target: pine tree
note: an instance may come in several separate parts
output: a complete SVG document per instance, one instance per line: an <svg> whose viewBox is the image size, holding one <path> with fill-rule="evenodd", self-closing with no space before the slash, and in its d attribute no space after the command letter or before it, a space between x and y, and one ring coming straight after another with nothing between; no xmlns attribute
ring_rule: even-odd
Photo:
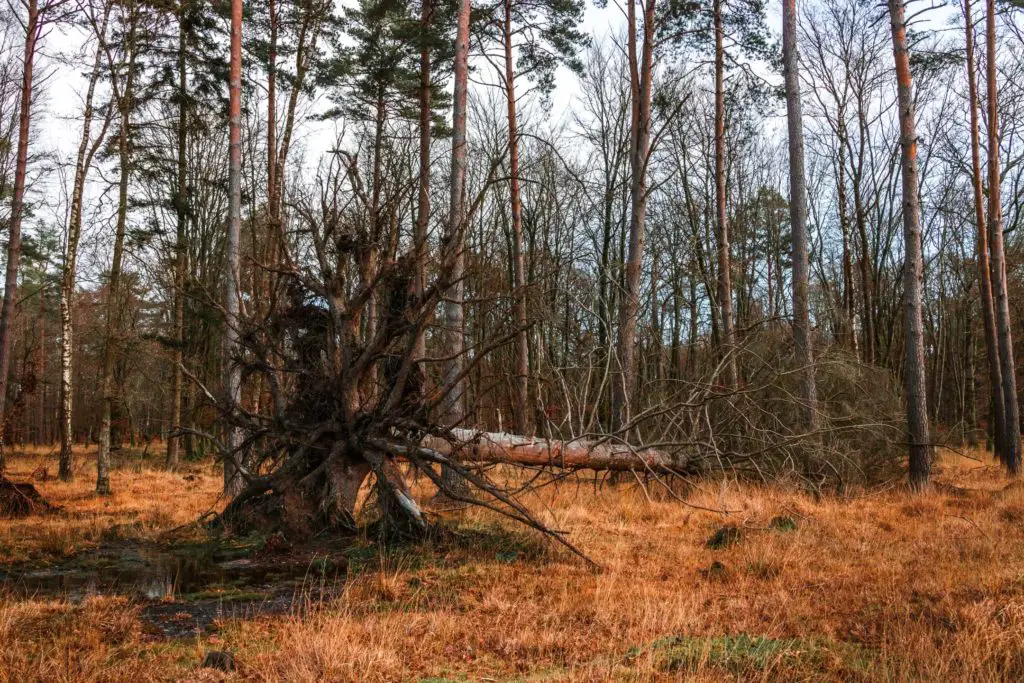
<svg viewBox="0 0 1024 683"><path fill-rule="evenodd" d="M505 0L493 8L491 15L478 18L477 23L502 47L504 70L500 74L506 94L510 175L510 199L514 313L513 318L517 328L515 339L515 393L513 404L515 423L520 432L526 434L532 430L528 409L529 363L526 264L524 249L518 121L517 79L524 78L534 83L541 98L546 99L553 89L557 66L564 64L578 74L583 69L577 53L589 43L589 38L578 30L585 10L585 4L578 0Z"/></svg>

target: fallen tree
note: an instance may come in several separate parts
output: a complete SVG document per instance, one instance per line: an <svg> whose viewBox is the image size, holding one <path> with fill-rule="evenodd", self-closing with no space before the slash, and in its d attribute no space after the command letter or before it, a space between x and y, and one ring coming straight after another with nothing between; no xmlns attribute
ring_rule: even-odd
<svg viewBox="0 0 1024 683"><path fill-rule="evenodd" d="M377 262L372 255L382 244L358 222L348 222L340 193L321 194L314 188L312 194L294 198L295 229L281 244L281 264L266 264L275 288L267 315L240 319L235 358L246 386L264 388L259 411L207 388L183 366L182 370L220 413L225 428L240 436L229 449L213 434L181 429L211 439L245 482L242 491L230 501L219 518L224 525L239 532L282 530L292 538L354 528L364 485L372 480L373 500L385 528L420 534L428 528L427 516L404 478L412 471L426 477L447 498L489 508L547 534L576 551L561 535L551 531L516 499L517 492L490 478L491 463L566 469L679 472L688 466L685 458L655 449L633 449L620 443L533 439L506 434L481 433L440 423L443 406L477 364L515 337L516 329L504 329L461 350L462 372L455 377L441 371L447 360L443 348L435 349L433 358L421 356L416 343L434 323L435 312L451 287L456 257L451 239L438 253L431 282L416 286L416 251ZM336 156L314 186L333 188L358 180L358 169L351 158Z"/></svg>
<svg viewBox="0 0 1024 683"><path fill-rule="evenodd" d="M357 441L348 441L338 423L315 430L307 441L293 450L271 474L255 478L239 463L249 485L227 507L222 517L239 530L270 527L299 536L334 528L354 528L359 493L367 478L373 475L379 503L392 524L407 529L425 528L424 513L405 483L398 461L407 463L427 476L439 491L451 499L492 508L545 533L553 533L475 466L505 464L532 467L619 472L630 471L679 474L687 472L687 458L656 449L635 449L623 444L550 440L507 434L476 432L465 429L445 430L444 435L428 434L421 439L365 434ZM449 485L434 467L445 466L472 485L473 494Z"/></svg>
<svg viewBox="0 0 1024 683"><path fill-rule="evenodd" d="M278 236L281 262L265 264L271 289L267 312L239 319L238 346L231 362L240 366L246 401L234 401L205 387L186 367L181 369L220 413L222 427L240 436L228 449L213 434L181 429L211 439L245 482L242 491L230 501L219 518L224 525L239 532L283 530L290 538L356 528L359 506L369 501L383 527L418 534L429 528L429 514L416 498L437 493L450 499L489 508L571 545L518 502L524 480L496 475L494 464L564 471L582 470L647 473L658 476L689 475L715 467L743 476L795 475L818 487L825 480L845 481L858 472L885 471L890 461L881 416L894 414L886 387L859 365L836 362L819 384L822 434L806 435L792 430L800 405L787 379L801 370L787 366L786 344L773 342L764 350L750 344L736 350L747 383L728 391L720 380L726 358L706 354L707 366L687 381L674 380L658 386L657 403L639 402L631 423L618 433L584 439L547 439L475 430L442 422L446 402L464 391L465 379L518 335L514 323L494 327L488 337L467 340L460 373L442 371L450 362L435 315L451 290L456 239L442 241L427 282L417 270L417 249L379 259L381 248L397 249L398 238L375 236L347 212L345 184L358 184L360 169L353 158L337 154L311 188L294 190L289 231ZM583 386L570 419L559 424L569 435L600 432L605 393L602 379L591 396ZM405 478L411 473L422 474L434 487L411 487ZM878 405L862 417L855 408L873 399ZM629 443L638 434L660 447ZM479 402L485 389L476 383L471 399ZM366 483L371 481L373 496L365 498ZM417 342L430 337L425 353ZM820 454L837 456L821 463Z"/></svg>
<svg viewBox="0 0 1024 683"><path fill-rule="evenodd" d="M581 440L550 440L505 433L476 432L466 429L451 429L451 435L455 440L431 436L425 437L421 445L463 462L518 465L570 469L587 469L597 471L643 471L681 474L687 472L688 459L683 455L651 448L635 448L627 444Z"/></svg>

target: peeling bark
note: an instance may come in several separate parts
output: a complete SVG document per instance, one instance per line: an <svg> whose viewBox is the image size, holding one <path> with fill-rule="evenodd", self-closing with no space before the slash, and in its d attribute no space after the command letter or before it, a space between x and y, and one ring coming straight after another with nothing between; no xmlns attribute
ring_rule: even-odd
<svg viewBox="0 0 1024 683"><path fill-rule="evenodd" d="M106 5L98 30L98 43L84 101L82 134L78 150L69 215L68 232L65 247L61 281L60 300L61 337L60 342L60 447L59 476L62 481L70 481L73 477L73 458L72 447L74 321L73 314L75 298L78 249L81 233L83 196L86 179L94 157L103 142L111 119L109 114L104 120L102 130L93 141L91 130L95 111L94 106L95 89L100 77L102 68L102 44L105 39L110 5Z"/></svg>
<svg viewBox="0 0 1024 683"><path fill-rule="evenodd" d="M646 448L637 450L622 444L550 440L504 433L479 433L464 429L451 430L456 442L433 436L426 437L423 441L424 446L444 455L456 455L462 462L499 463L601 471L645 471L682 473L693 467L686 456L657 449Z"/></svg>

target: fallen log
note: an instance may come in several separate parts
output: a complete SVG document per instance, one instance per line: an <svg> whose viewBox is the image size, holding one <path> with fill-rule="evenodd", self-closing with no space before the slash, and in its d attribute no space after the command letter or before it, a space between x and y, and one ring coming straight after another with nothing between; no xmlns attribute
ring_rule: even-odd
<svg viewBox="0 0 1024 683"><path fill-rule="evenodd" d="M688 470L689 461L686 456L652 448L634 449L628 445L606 442L550 440L504 433L487 433L464 429L452 429L453 441L435 436L426 436L421 446L463 462L548 466L567 469L586 469L602 471L652 471L662 473L682 473Z"/></svg>

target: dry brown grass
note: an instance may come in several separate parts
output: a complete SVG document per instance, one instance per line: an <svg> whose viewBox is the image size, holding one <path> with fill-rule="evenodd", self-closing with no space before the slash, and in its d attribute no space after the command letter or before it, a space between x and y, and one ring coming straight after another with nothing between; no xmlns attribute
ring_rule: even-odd
<svg viewBox="0 0 1024 683"><path fill-rule="evenodd" d="M379 555L357 548L343 597L302 615L226 622L216 635L183 641L156 641L145 635L135 606L120 598L94 598L82 603L0 600L0 677L12 680L192 680L217 676L196 668L205 649L233 650L241 669L231 678L261 680L574 680L1021 680L1024 672L1024 484L1008 482L996 467L946 454L935 491L915 498L898 489L821 500L778 488L706 482L688 498L693 503L736 511L726 517L668 500L651 500L635 486L596 492L589 483L545 489L527 501L605 568L596 573L559 551L541 549L536 540L483 512L467 512L457 521L465 542L406 547ZM115 473L115 495L110 501L91 497L89 483L40 483L43 494L66 511L57 517L0 523L2 558L48 557L98 543L111 525L126 524L143 539L190 520L214 504L219 480L209 465L192 480L148 470ZM740 527L739 542L722 549L709 549L705 541L726 523ZM794 531L771 521L782 515L797 522ZM27 473L35 463L15 461L15 473Z"/></svg>
<svg viewBox="0 0 1024 683"><path fill-rule="evenodd" d="M142 461L137 458L128 459L110 473L113 496L101 497L95 496L95 451L76 450L76 479L69 484L56 480L57 458L54 448L17 455L9 459L7 475L15 481L31 481L50 503L64 508L59 514L36 516L21 520L0 521L0 565L28 560L46 562L95 546L103 540L128 539L147 540L166 530L193 521L216 505L222 480L213 463L181 467L175 474L154 468L155 461ZM44 468L47 477L44 482L38 478Z"/></svg>

